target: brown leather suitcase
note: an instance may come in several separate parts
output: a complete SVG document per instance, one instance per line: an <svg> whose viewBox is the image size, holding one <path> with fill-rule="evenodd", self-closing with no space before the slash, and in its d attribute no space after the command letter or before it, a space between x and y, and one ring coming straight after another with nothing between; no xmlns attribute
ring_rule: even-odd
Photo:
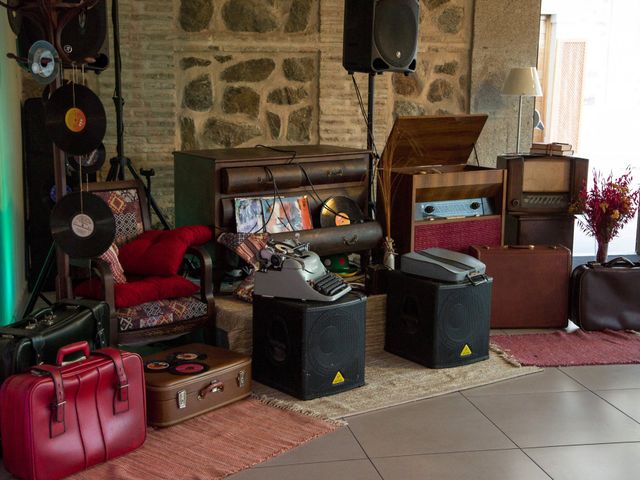
<svg viewBox="0 0 640 480"><path fill-rule="evenodd" d="M169 426L249 396L251 392L251 357L224 349L202 344L191 344L144 357L146 387L147 393L147 423L152 426L161 427Z"/></svg>
<svg viewBox="0 0 640 480"><path fill-rule="evenodd" d="M542 328L546 327L563 328L568 325L569 282L571 273L571 254L568 248L561 245L528 245L524 246L505 246L501 247L471 246L470 253L486 264L486 274L494 279L493 285L491 323L491 328Z"/></svg>

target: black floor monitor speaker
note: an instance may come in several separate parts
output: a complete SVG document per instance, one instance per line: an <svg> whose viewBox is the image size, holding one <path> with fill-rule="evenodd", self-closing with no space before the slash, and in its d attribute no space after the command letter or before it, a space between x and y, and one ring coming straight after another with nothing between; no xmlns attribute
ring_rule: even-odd
<svg viewBox="0 0 640 480"><path fill-rule="evenodd" d="M345 0L343 51L343 66L349 72L380 73L387 71L407 72L415 72L419 22L419 0Z"/></svg>
<svg viewBox="0 0 640 480"><path fill-rule="evenodd" d="M443 368L459 366L487 359L489 355L489 344L492 278L480 284L462 283L445 283L408 275L398 271L389 272L388 281L387 313L385 339L385 350L430 368Z"/></svg>
<svg viewBox="0 0 640 480"><path fill-rule="evenodd" d="M253 302L253 378L257 381L304 400L330 395L364 385L365 325L366 296L351 292L331 303L279 299L255 296Z"/></svg>

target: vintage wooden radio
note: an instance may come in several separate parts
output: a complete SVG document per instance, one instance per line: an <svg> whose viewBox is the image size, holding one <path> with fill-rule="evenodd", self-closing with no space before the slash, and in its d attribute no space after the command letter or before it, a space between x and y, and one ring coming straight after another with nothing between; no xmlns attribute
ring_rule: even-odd
<svg viewBox="0 0 640 480"><path fill-rule="evenodd" d="M499 156L497 160L497 167L506 169L508 173L506 204L505 209L510 213L567 213L571 203L575 201L580 190L587 180L589 162L587 159L567 156L559 156L524 154Z"/></svg>
<svg viewBox="0 0 640 480"><path fill-rule="evenodd" d="M472 244L493 245L502 245L504 226L504 199L506 176L506 170L469 165L467 161L487 119L486 115L467 115L407 117L397 117L386 147L393 146L393 156L391 206L391 235L400 254L432 247L440 247L463 252ZM378 207L382 216L383 206L378 195Z"/></svg>

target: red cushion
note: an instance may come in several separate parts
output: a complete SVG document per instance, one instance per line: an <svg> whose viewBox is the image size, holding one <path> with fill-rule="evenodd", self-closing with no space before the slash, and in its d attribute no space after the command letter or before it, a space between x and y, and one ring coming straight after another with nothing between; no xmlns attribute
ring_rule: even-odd
<svg viewBox="0 0 640 480"><path fill-rule="evenodd" d="M135 239L120 247L119 258L125 272L131 274L145 276L149 275L162 276L176 275L188 246L201 245L211 240L212 232L210 228L205 226L186 226L170 230L153 230L144 232Z"/></svg>
<svg viewBox="0 0 640 480"><path fill-rule="evenodd" d="M124 284L118 284L114 285L115 308L121 308L130 307L149 302L159 300L180 297L184 297L192 295L200 289L197 285L181 276L173 276L169 277L149 277ZM95 277L78 285L74 290L75 296L100 300L104 299L102 284L99 278Z"/></svg>

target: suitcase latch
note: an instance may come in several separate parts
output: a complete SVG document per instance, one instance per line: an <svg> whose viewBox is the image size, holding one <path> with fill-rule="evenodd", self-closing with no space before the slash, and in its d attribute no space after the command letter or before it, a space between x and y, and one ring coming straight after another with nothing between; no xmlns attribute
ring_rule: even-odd
<svg viewBox="0 0 640 480"><path fill-rule="evenodd" d="M186 408L187 404L187 391L185 390L181 390L177 392L177 397L178 409L182 409Z"/></svg>
<svg viewBox="0 0 640 480"><path fill-rule="evenodd" d="M210 393L224 392L224 382L217 380L213 380L209 385L200 390L198 396L198 400L202 400Z"/></svg>
<svg viewBox="0 0 640 480"><path fill-rule="evenodd" d="M244 370L240 370L238 374L236 379L238 387L242 389L245 385L246 381L246 373Z"/></svg>

